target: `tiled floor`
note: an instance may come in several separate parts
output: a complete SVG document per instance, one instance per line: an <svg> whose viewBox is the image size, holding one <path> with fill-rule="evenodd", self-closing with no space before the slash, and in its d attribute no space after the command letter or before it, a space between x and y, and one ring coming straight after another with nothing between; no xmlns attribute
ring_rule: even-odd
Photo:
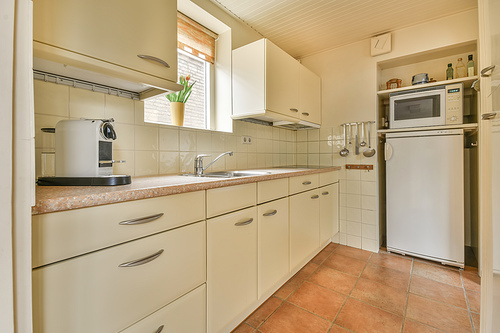
<svg viewBox="0 0 500 333"><path fill-rule="evenodd" d="M320 333L365 332L369 333L384 332L424 333L429 332L479 332L480 280L475 269L460 270L422 260L382 252L377 254L337 244L331 243L232 332L237 333Z"/></svg>

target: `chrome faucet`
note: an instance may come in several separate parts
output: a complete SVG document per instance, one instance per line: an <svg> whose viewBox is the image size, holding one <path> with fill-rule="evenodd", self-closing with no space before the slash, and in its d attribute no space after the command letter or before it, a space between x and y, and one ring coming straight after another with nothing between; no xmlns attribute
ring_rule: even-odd
<svg viewBox="0 0 500 333"><path fill-rule="evenodd" d="M229 151L223 153L218 156L210 163L205 167L203 167L203 158L211 156L210 154L200 154L196 156L194 163L195 163L194 168L194 172L196 176L200 176L204 174L202 173L220 158L225 155L233 156L233 151Z"/></svg>

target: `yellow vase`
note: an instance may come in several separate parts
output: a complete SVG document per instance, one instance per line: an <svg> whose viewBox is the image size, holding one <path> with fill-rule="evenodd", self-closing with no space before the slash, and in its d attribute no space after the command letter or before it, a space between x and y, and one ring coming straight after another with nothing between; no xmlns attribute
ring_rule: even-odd
<svg viewBox="0 0 500 333"><path fill-rule="evenodd" d="M170 107L172 124L178 126L183 126L184 117L185 103L179 102L172 102L170 103L171 109Z"/></svg>

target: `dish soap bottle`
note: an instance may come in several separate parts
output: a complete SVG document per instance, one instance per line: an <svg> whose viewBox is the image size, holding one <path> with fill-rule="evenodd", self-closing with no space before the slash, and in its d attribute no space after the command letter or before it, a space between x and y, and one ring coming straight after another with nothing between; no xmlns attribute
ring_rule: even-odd
<svg viewBox="0 0 500 333"><path fill-rule="evenodd" d="M452 63L450 63L449 62L448 67L446 71L446 80L450 80L453 79L453 72Z"/></svg>
<svg viewBox="0 0 500 333"><path fill-rule="evenodd" d="M458 61L456 67L456 78L461 78L466 77L466 70L465 66L462 61L462 58L458 58Z"/></svg>
<svg viewBox="0 0 500 333"><path fill-rule="evenodd" d="M468 73L467 73L469 77L474 76L474 66L473 55L469 55L468 57L468 61L467 68Z"/></svg>

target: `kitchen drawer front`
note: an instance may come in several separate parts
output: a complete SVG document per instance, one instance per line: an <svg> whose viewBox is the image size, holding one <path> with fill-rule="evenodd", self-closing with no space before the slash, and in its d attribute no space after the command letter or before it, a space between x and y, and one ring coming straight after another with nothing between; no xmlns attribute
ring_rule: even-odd
<svg viewBox="0 0 500 333"><path fill-rule="evenodd" d="M187 226L147 237L58 263L33 270L32 276L33 282L34 333L60 333L117 332L127 327L191 290L204 283L206 279L206 223L204 221ZM164 251L156 259L135 267L118 267L121 264L148 257L163 249Z"/></svg>
<svg viewBox="0 0 500 333"><path fill-rule="evenodd" d="M288 196L288 178L281 178L283 179L270 180L268 181L258 182L257 187L257 200L259 204L280 198Z"/></svg>
<svg viewBox="0 0 500 333"><path fill-rule="evenodd" d="M319 186L323 186L328 185L333 183L338 182L338 171L332 171L330 172L320 173L319 176Z"/></svg>
<svg viewBox="0 0 500 333"><path fill-rule="evenodd" d="M207 218L223 214L240 209L256 205L256 183L250 183L241 185L231 186L207 190Z"/></svg>
<svg viewBox="0 0 500 333"><path fill-rule="evenodd" d="M37 267L128 241L205 219L205 197L204 191L199 191L181 194L93 207L74 210L51 213L33 216L32 253L32 267ZM132 224L119 224L120 222L134 220L161 214L165 214L157 219L146 223Z"/></svg>
<svg viewBox="0 0 500 333"><path fill-rule="evenodd" d="M310 174L312 175L308 175L293 177L289 178L289 195L301 192L315 188L317 188L319 183L319 175L317 174Z"/></svg>
<svg viewBox="0 0 500 333"><path fill-rule="evenodd" d="M206 332L206 283L171 303L157 311L135 324L120 333L149 333L157 332L162 327L161 332L170 333L168 332L183 333L202 333Z"/></svg>

